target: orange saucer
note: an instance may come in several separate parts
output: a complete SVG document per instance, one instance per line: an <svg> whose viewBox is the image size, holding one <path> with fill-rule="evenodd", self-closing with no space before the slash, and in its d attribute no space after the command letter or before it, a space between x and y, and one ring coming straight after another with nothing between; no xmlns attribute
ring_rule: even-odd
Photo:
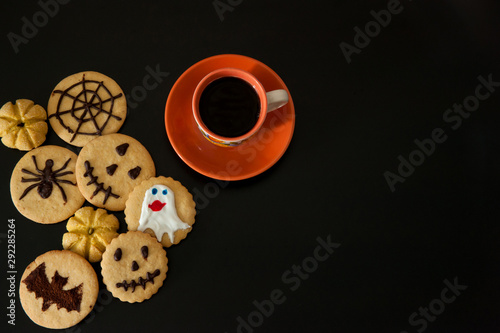
<svg viewBox="0 0 500 333"><path fill-rule="evenodd" d="M276 163L287 149L293 134L295 122L295 113L292 98L285 84L275 72L264 64L249 57L238 55L227 54L207 58L195 64L182 74L171 89L167 100L165 112L165 122L167 134L174 149L183 161L196 171L211 178L223 180L240 180L250 178L264 172ZM198 129L192 113L191 102L194 91L199 81L211 71L225 67L232 67L246 70L255 76L263 85L266 90L285 89L289 95L289 102L285 106L268 114L264 123L259 132L247 141L236 147L220 147L209 142Z"/></svg>

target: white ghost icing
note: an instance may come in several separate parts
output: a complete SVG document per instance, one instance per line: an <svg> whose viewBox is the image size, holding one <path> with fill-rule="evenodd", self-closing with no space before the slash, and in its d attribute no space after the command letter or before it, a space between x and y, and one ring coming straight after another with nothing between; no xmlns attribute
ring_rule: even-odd
<svg viewBox="0 0 500 333"><path fill-rule="evenodd" d="M161 242L163 235L167 233L172 243L174 242L174 233L178 230L190 228L190 225L186 224L178 217L175 205L175 200L174 191L163 185L155 185L147 190L145 194L142 206L138 230L143 232L148 228L154 231L158 241Z"/></svg>

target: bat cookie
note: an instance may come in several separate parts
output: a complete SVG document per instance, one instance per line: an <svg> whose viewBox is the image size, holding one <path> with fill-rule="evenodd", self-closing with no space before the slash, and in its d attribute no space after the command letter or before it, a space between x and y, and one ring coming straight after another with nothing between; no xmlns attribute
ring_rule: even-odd
<svg viewBox="0 0 500 333"><path fill-rule="evenodd" d="M93 308L97 299L99 285L96 273L90 264L82 257L70 251L50 251L41 255L28 265L21 278L19 293L21 303L24 310L33 322L46 328L61 329L74 326L87 316Z"/></svg>
<svg viewBox="0 0 500 333"><path fill-rule="evenodd" d="M19 161L12 172L10 187L13 203L22 215L36 222L44 224L56 223L66 219L82 206L85 200L76 185L75 166L77 155L68 149L57 146L43 146L26 153Z"/></svg>
<svg viewBox="0 0 500 333"><path fill-rule="evenodd" d="M113 211L124 210L128 196L135 186L147 179L154 176L156 171L154 163L149 153L144 146L135 139L126 135L116 133L98 137L84 146L79 154L76 166L76 172L78 187L85 198L93 205Z"/></svg>
<svg viewBox="0 0 500 333"><path fill-rule="evenodd" d="M177 244L186 237L191 230L194 223L196 214L195 203L192 196L184 186L179 182L169 177L161 177L150 178L134 188L127 201L125 211L127 225L129 230L137 230L149 233L155 237L165 247L169 247L174 244Z"/></svg>
<svg viewBox="0 0 500 333"><path fill-rule="evenodd" d="M93 139L102 135L117 132L122 125L126 117L127 111L126 98L118 84L112 79L98 72L87 71L71 75L60 82L52 92L49 100L47 110L50 123L55 132L65 141L70 144L81 147Z"/></svg>
<svg viewBox="0 0 500 333"><path fill-rule="evenodd" d="M101 263L102 270L103 282L111 293L122 301L132 303L137 302L141 302L150 298L162 286L168 270L166 252L157 240L148 234L137 231L130 231L113 239L104 252Z"/></svg>

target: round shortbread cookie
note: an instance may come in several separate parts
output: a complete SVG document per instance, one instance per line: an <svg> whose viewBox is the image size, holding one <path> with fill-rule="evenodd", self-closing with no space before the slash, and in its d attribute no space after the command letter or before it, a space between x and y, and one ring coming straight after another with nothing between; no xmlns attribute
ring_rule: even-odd
<svg viewBox="0 0 500 333"><path fill-rule="evenodd" d="M25 154L16 165L11 176L10 189L13 202L20 213L26 217L36 222L46 224L61 222L75 213L83 204L85 200L77 187L75 171L75 165L78 155L63 147L49 145L37 148Z"/></svg>
<svg viewBox="0 0 500 333"><path fill-rule="evenodd" d="M19 296L23 309L33 322L46 328L61 329L74 326L87 316L93 308L97 300L99 285L96 273L90 264L82 257L70 251L50 251L41 255L28 265L21 278L19 289Z"/></svg>
<svg viewBox="0 0 500 333"><path fill-rule="evenodd" d="M168 270L166 252L157 240L148 234L137 231L130 231L113 239L106 249L101 262L103 282L111 293L122 301L131 303L140 302L148 299L157 292L160 287L162 286Z"/></svg>
<svg viewBox="0 0 500 333"><path fill-rule="evenodd" d="M195 220L196 211L193 197L181 183L169 177L160 176L146 180L134 188L126 202L125 217L128 226L128 230L137 230L149 233L160 241L164 247L169 247L174 244L177 244L186 237L191 230Z"/></svg>
<svg viewBox="0 0 500 333"><path fill-rule="evenodd" d="M135 186L147 179L155 176L155 165L149 153L144 146L135 139L126 135L115 133L96 138L83 147L78 157L76 165L76 174L78 186L84 197L93 205L113 211L124 210L128 196Z"/></svg>
<svg viewBox="0 0 500 333"><path fill-rule="evenodd" d="M101 135L115 133L119 130L125 120L127 113L127 107L126 98L121 88L114 80L103 74L91 71L87 71L71 75L59 82L51 94L47 109L50 124L59 137L70 144L81 147L93 139Z"/></svg>

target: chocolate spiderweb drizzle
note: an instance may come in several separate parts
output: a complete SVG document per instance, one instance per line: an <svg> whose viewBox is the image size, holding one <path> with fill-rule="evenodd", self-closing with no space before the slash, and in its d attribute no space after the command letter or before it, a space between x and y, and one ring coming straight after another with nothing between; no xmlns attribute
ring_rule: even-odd
<svg viewBox="0 0 500 333"><path fill-rule="evenodd" d="M85 160L84 165L86 172L84 173L84 177L90 177L90 181L86 184L88 186L94 184L96 185L96 188L92 195L90 199L91 199L97 194L102 191L103 193L104 191L104 197L103 204L105 204L109 197L119 198L120 196L112 192L112 188L110 185L107 189L105 188L104 187L104 183L100 183L97 181L98 177L93 175L93 172L94 168L90 166L90 162Z"/></svg>
<svg viewBox="0 0 500 333"><path fill-rule="evenodd" d="M59 122L68 132L73 134L70 140L71 143L78 134L83 135L100 136L107 125L110 118L121 120L122 118L112 114L115 99L123 97L123 93L113 96L109 89L104 85L103 81L85 80L85 75L84 73L81 82L76 83L64 90L54 90L53 94L57 93L62 95L58 101L56 112L48 117L56 117ZM77 128L73 129L64 123L62 116L68 114L78 122ZM96 132L84 132L80 131L81 126L85 123L90 121L94 126ZM70 110L60 110L62 101L66 97L73 100ZM101 127L97 122L96 117L102 113L108 115ZM69 93L71 90L81 84L81 91L75 96ZM86 83L96 83L98 87L93 90L86 87ZM104 91L108 98L102 99L98 92L99 90ZM105 110L103 104L110 102L109 110ZM87 94L92 96L89 100ZM95 114L93 109L98 111Z"/></svg>

